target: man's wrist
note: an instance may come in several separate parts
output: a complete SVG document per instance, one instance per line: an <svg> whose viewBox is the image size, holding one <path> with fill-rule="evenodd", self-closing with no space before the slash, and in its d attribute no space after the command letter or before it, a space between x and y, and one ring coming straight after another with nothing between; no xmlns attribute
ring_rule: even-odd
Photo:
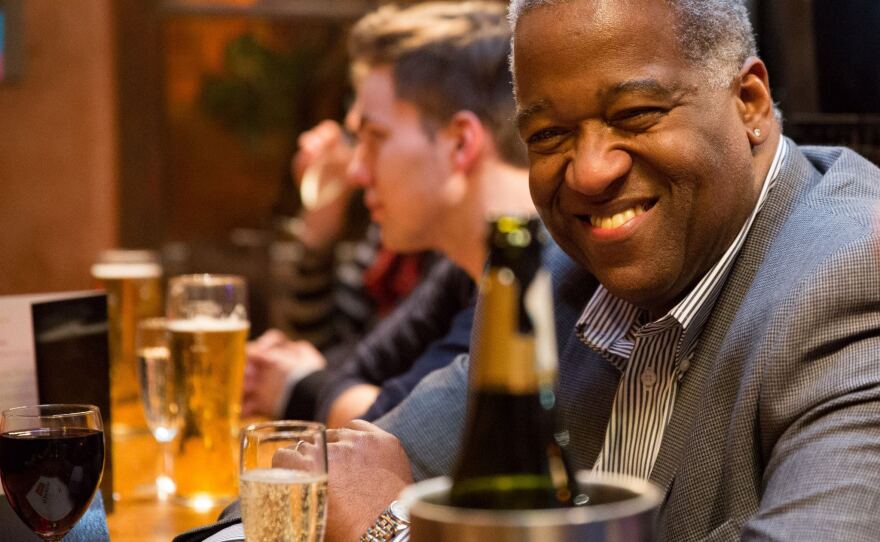
<svg viewBox="0 0 880 542"><path fill-rule="evenodd" d="M409 531L409 521L408 512L399 501L395 501L379 515L374 523L360 538L360 542L401 542L408 539Z"/></svg>

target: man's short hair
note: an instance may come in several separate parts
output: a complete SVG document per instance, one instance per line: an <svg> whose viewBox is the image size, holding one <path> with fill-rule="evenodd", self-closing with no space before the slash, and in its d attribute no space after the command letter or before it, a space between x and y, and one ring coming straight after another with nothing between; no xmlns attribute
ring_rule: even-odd
<svg viewBox="0 0 880 542"><path fill-rule="evenodd" d="M667 3L674 13L677 21L676 27L669 30L675 33L684 57L706 72L709 82L714 86L725 86L729 84L749 57L757 55L756 43L745 0L654 0ZM521 16L538 7L580 0L511 0L509 11L510 24L513 29ZM610 0L618 3L622 0Z"/></svg>
<svg viewBox="0 0 880 542"><path fill-rule="evenodd" d="M391 5L382 7L364 17L353 27L349 40L349 49L355 76L365 68L387 65L392 68L396 97L416 104L430 134L459 111L468 110L477 115L491 133L500 156L506 162L516 165L526 165L526 154L513 121L514 111L511 76L508 69L511 31L505 16L505 6L499 2L479 1L461 2L427 2L403 8Z"/></svg>

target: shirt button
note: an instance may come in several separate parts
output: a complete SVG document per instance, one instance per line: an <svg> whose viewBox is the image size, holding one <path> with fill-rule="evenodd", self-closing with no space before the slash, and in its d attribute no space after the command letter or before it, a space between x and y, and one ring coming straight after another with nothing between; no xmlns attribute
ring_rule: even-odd
<svg viewBox="0 0 880 542"><path fill-rule="evenodd" d="M642 371L640 378L642 385L648 388L653 387L657 380L657 375L653 368L649 367Z"/></svg>
<svg viewBox="0 0 880 542"><path fill-rule="evenodd" d="M682 373L686 372L689 369L690 365L689 361L686 358L679 363L679 371Z"/></svg>

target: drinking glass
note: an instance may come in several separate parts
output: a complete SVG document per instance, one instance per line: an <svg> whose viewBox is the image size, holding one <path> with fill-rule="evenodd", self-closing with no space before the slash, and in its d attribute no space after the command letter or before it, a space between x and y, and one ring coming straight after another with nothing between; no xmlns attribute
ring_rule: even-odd
<svg viewBox="0 0 880 542"><path fill-rule="evenodd" d="M167 296L167 322L170 358L173 366L181 426L173 444L172 478L176 484L175 501L204 511L233 499L237 489L237 442L245 358L245 344L249 328L246 307L246 288L244 280L236 275L182 275L170 279Z"/></svg>
<svg viewBox="0 0 880 542"><path fill-rule="evenodd" d="M145 318L161 316L163 307L161 284L162 268L157 254L153 251L115 249L102 252L91 269L91 273L100 286L106 290L108 309L111 386L112 429L114 436L123 436L127 432L140 430L145 433L146 426L138 402L138 393L135 363L135 332L138 321Z"/></svg>
<svg viewBox="0 0 880 542"><path fill-rule="evenodd" d="M87 510L101 480L104 463L104 437L101 416L98 408L90 405L73 405L52 404L18 407L6 410L0 416L0 476L4 490L12 508L27 526L45 541L52 542L61 540Z"/></svg>
<svg viewBox="0 0 880 542"><path fill-rule="evenodd" d="M113 249L102 252L90 270L97 284L106 291L107 297L109 350L110 358L110 380L111 416L107 422L112 433L114 484L114 500L153 498L155 492L156 466L151 460L143 461L144 457L152 457L158 449L149 432L138 397L138 382L136 368L135 336L137 323L142 319L161 316L163 312L162 293L162 269L158 253L148 250ZM132 453L132 449L147 451L154 453Z"/></svg>
<svg viewBox="0 0 880 542"><path fill-rule="evenodd" d="M323 540L326 517L327 475L327 457L325 427L320 423L297 421L277 421L247 425L241 432L240 499L245 538L250 542L319 542Z"/></svg>
<svg viewBox="0 0 880 542"><path fill-rule="evenodd" d="M167 322L166 318L151 318L139 322L136 335L137 365L141 399L147 424L161 448L159 473L156 479L156 488L159 498L163 499L175 491L174 483L170 476L171 466L168 446L177 435L181 422L178 399L177 382L168 347Z"/></svg>

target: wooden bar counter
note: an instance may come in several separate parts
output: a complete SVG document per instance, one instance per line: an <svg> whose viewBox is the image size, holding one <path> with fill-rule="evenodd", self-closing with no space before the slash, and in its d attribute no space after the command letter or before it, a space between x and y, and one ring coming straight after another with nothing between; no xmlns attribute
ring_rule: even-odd
<svg viewBox="0 0 880 542"><path fill-rule="evenodd" d="M147 431L139 434L118 439L114 444L114 487L123 494L114 503L114 510L107 517L111 542L170 542L175 536L192 528L213 523L222 511L223 505L204 511L198 511L175 503L168 499L161 499L157 496L152 482L160 471L161 453L159 445Z"/></svg>
<svg viewBox="0 0 880 542"><path fill-rule="evenodd" d="M175 536L192 528L214 522L223 508L212 509L206 512L198 512L170 502L141 500L143 501L117 502L113 513L107 516L111 542L170 542Z"/></svg>

